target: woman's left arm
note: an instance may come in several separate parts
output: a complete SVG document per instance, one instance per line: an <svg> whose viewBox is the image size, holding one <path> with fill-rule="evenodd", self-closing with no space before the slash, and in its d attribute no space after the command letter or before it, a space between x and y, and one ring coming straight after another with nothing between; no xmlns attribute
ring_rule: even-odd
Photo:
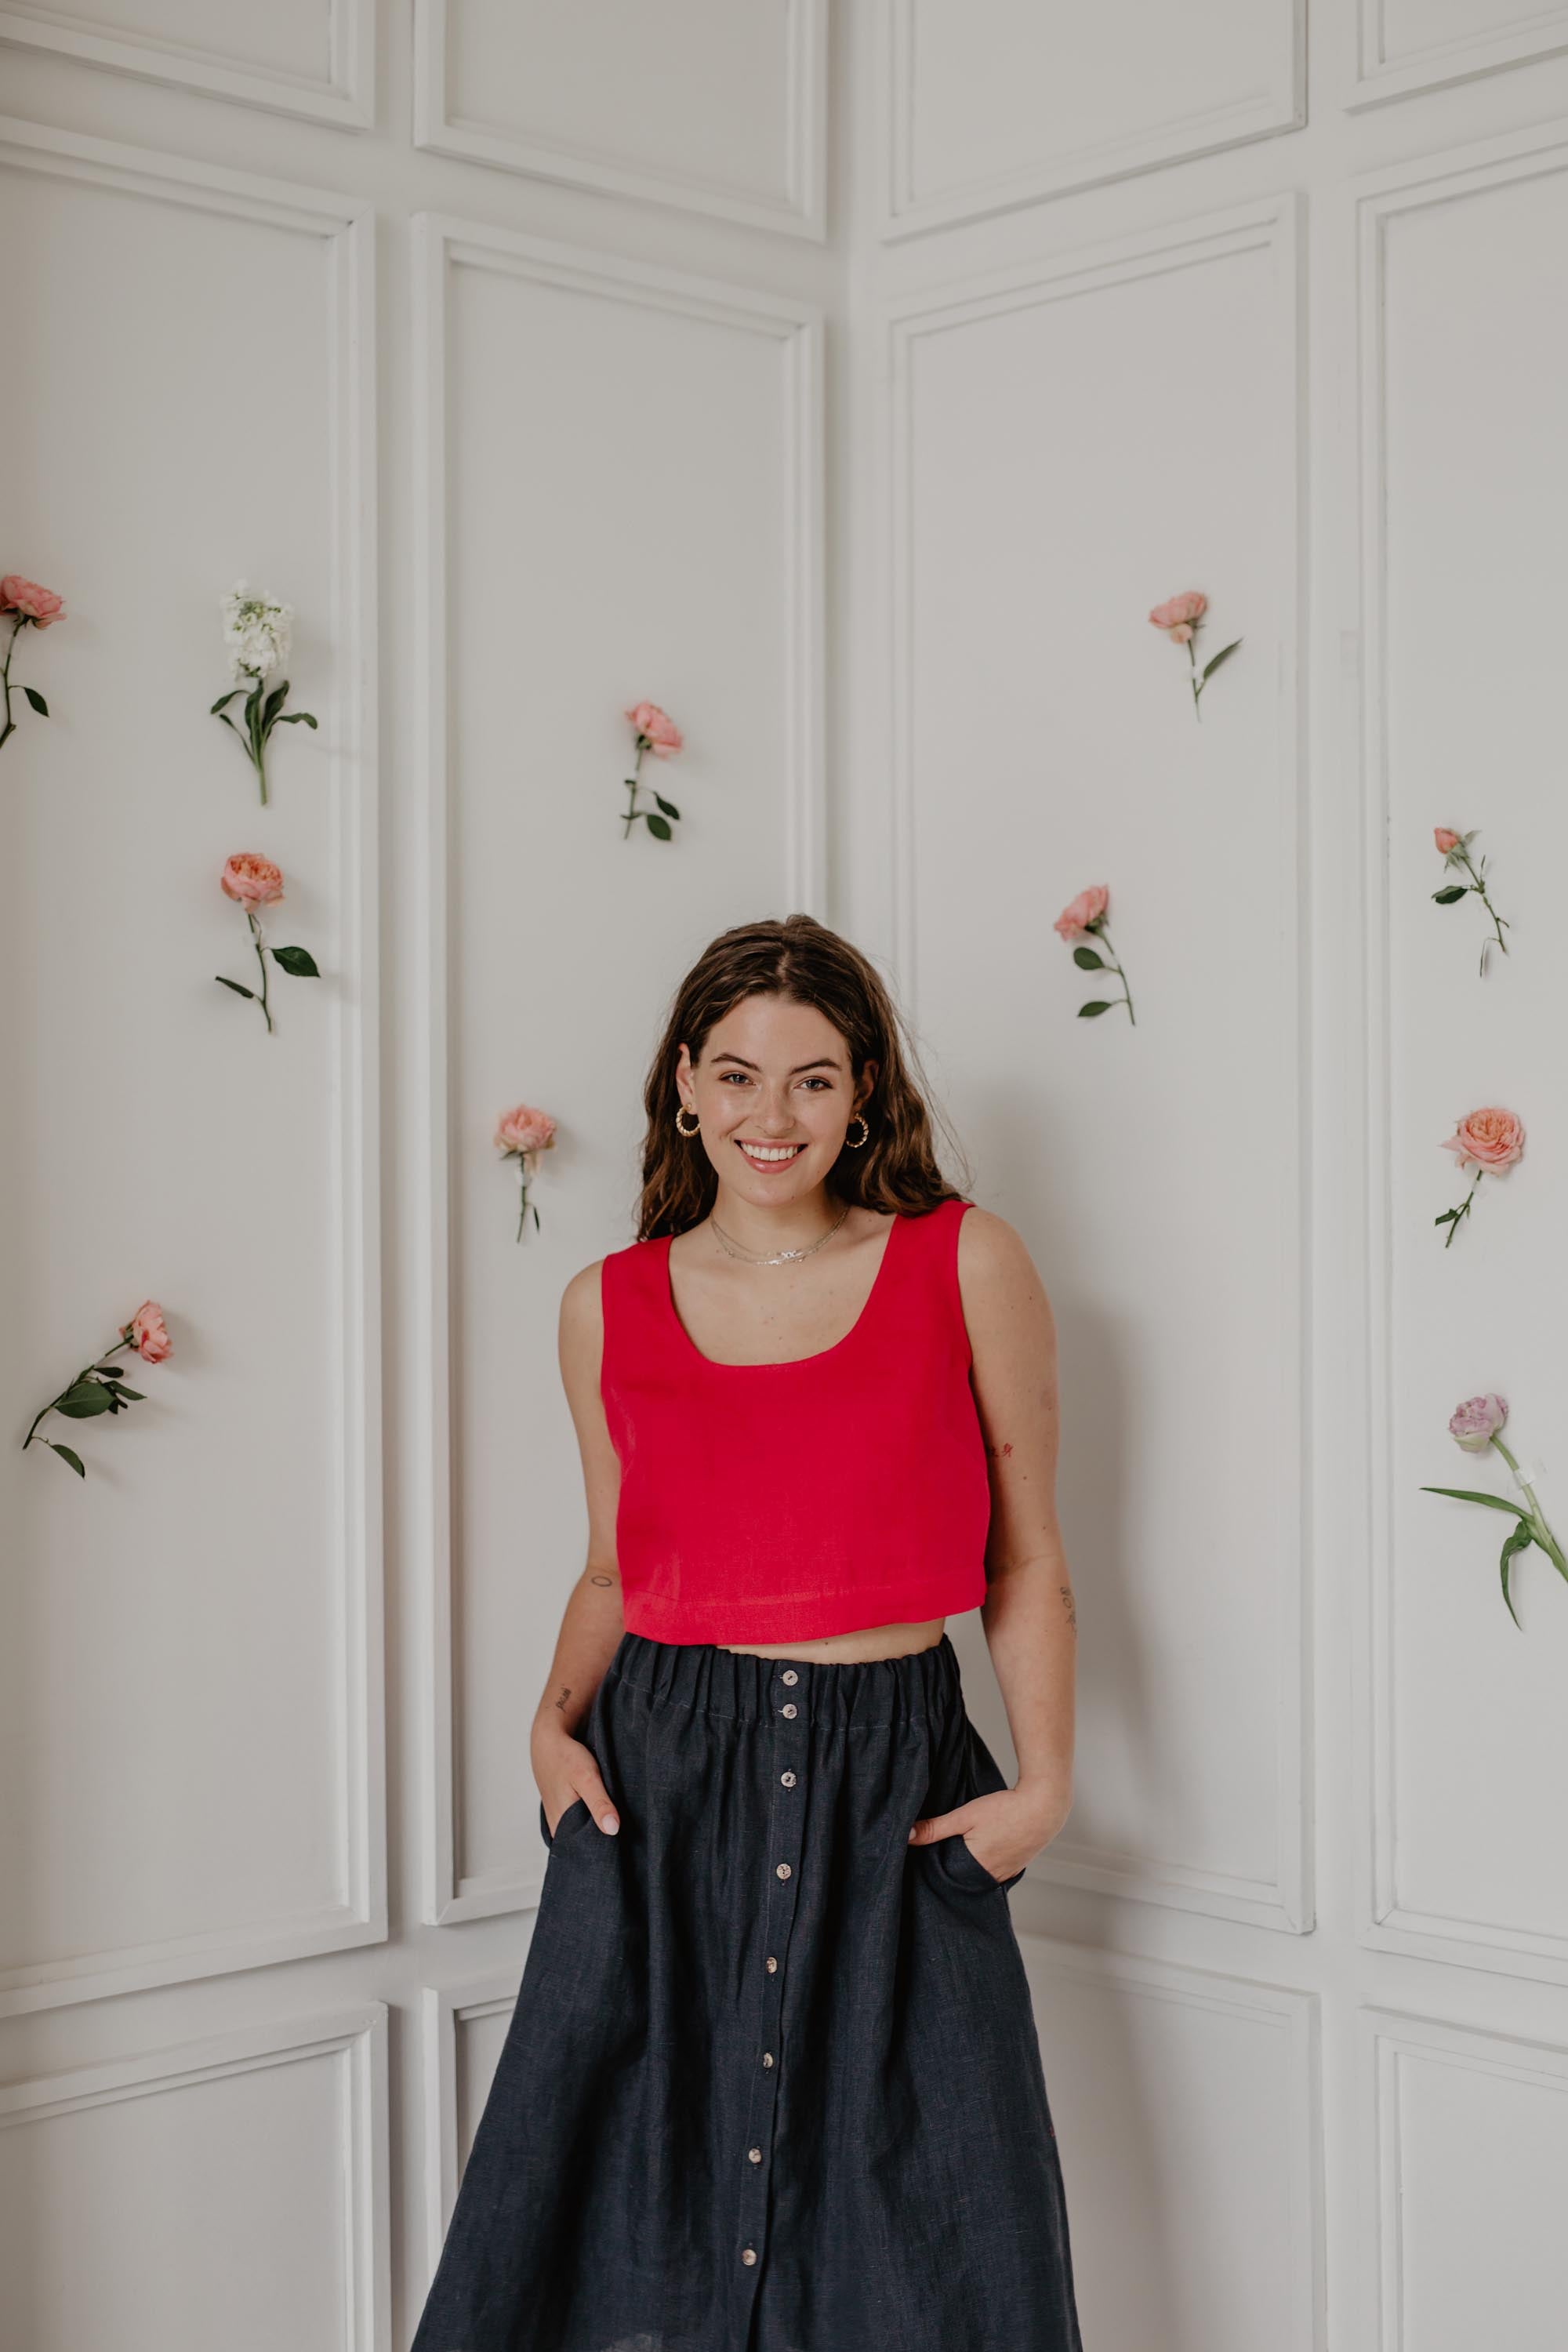
<svg viewBox="0 0 1568 2352"><path fill-rule="evenodd" d="M973 1355L971 1377L987 1453L992 1502L986 1552L988 1592L981 1612L1019 1765L1015 1787L985 1796L917 1825L921 1838L964 1832L976 1856L1000 1879L1014 1874L1058 1833L1070 1810L1075 1724L1076 1609L1054 1497L1059 1421L1055 1324L1047 1293L1021 1237L1007 1221L975 1205L962 1218L957 1274Z"/></svg>

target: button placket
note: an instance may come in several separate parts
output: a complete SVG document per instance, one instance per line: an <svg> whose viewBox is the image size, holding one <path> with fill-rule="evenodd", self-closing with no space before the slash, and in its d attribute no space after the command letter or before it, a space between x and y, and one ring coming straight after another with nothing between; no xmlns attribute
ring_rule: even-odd
<svg viewBox="0 0 1568 2352"><path fill-rule="evenodd" d="M742 2173L736 2247L742 2316L757 2293L766 2245L775 2130L777 2088L787 2053L783 2050L782 2020L789 1937L796 1902L804 1833L804 1774L809 1711L797 1695L803 1678L798 1669L786 1668L775 1675L769 1693L773 1717L773 1789L766 1853L759 1857L759 1883L764 1927L752 2094L744 2137L735 2158Z"/></svg>

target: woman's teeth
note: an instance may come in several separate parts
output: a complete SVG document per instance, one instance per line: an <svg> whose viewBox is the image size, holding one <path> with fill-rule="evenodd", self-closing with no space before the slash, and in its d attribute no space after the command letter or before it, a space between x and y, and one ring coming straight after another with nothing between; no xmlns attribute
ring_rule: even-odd
<svg viewBox="0 0 1568 2352"><path fill-rule="evenodd" d="M761 1147L738 1139L739 1147L746 1157L759 1166L774 1166L785 1164L798 1155L805 1146Z"/></svg>

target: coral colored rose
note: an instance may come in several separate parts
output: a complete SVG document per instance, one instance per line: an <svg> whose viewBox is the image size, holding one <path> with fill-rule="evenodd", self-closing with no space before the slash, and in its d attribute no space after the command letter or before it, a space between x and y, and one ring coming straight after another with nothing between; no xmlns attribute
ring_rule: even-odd
<svg viewBox="0 0 1568 2352"><path fill-rule="evenodd" d="M40 629L48 626L64 614L63 599L54 592L18 574L8 574L0 579L0 612L16 611Z"/></svg>
<svg viewBox="0 0 1568 2352"><path fill-rule="evenodd" d="M138 1308L126 1330L142 1359L151 1363L163 1362L172 1354L172 1343L166 1329L163 1311L157 1302L148 1299Z"/></svg>
<svg viewBox="0 0 1568 2352"><path fill-rule="evenodd" d="M283 878L279 868L271 861L257 853L237 853L226 860L220 877L221 888L232 900L247 907L279 902L283 897Z"/></svg>
<svg viewBox="0 0 1568 2352"><path fill-rule="evenodd" d="M1460 1404L1450 1418L1448 1428L1457 1444L1464 1450L1479 1453L1488 1449L1493 1436L1504 1426L1509 1412L1506 1401L1495 1393L1472 1398Z"/></svg>
<svg viewBox="0 0 1568 2352"><path fill-rule="evenodd" d="M1526 1137L1522 1123L1511 1111L1490 1106L1472 1112L1460 1121L1454 1136L1444 1139L1442 1147L1454 1152L1461 1166L1473 1165L1488 1172L1503 1173L1521 1158Z"/></svg>
<svg viewBox="0 0 1568 2352"><path fill-rule="evenodd" d="M1462 836L1449 828L1437 827L1433 830L1436 847L1446 856L1461 845Z"/></svg>
<svg viewBox="0 0 1568 2352"><path fill-rule="evenodd" d="M1105 886L1092 886L1080 892L1056 920L1053 927L1063 940L1070 943L1086 936L1093 925L1104 918L1109 903L1109 891Z"/></svg>
<svg viewBox="0 0 1568 2352"><path fill-rule="evenodd" d="M1152 608L1148 615L1150 623L1167 631L1174 642L1186 643L1193 635L1193 625L1202 618L1207 608L1207 598L1202 592L1191 591L1177 595Z"/></svg>
<svg viewBox="0 0 1568 2352"><path fill-rule="evenodd" d="M658 705L644 701L626 710L624 715L634 726L639 735L646 738L656 757L667 758L682 748L683 737L679 728Z"/></svg>
<svg viewBox="0 0 1568 2352"><path fill-rule="evenodd" d="M525 1105L520 1105L501 1116L496 1130L494 1141L504 1152L520 1154L552 1148L556 1136L557 1121L548 1114Z"/></svg>

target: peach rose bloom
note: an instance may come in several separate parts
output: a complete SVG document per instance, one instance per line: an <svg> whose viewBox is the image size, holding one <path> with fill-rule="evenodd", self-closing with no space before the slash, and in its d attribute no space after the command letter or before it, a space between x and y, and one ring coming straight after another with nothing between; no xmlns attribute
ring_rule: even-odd
<svg viewBox="0 0 1568 2352"><path fill-rule="evenodd" d="M1088 932L1091 924L1101 919L1108 909L1109 891L1105 886L1092 886L1080 892L1056 920L1052 927L1065 941L1070 942L1082 939Z"/></svg>
<svg viewBox="0 0 1568 2352"><path fill-rule="evenodd" d="M1193 637L1194 624L1206 613L1207 598L1202 592L1189 591L1177 595L1152 608L1148 615L1150 623L1166 631L1173 642L1184 644Z"/></svg>
<svg viewBox="0 0 1568 2352"><path fill-rule="evenodd" d="M549 1114L522 1104L502 1115L496 1130L494 1141L503 1151L521 1154L552 1148L557 1130L557 1121Z"/></svg>
<svg viewBox="0 0 1568 2352"><path fill-rule="evenodd" d="M1461 1166L1473 1165L1488 1172L1503 1173L1521 1158L1526 1135L1521 1121L1512 1112L1490 1106L1474 1111L1460 1121L1454 1136L1444 1139L1442 1147L1454 1152Z"/></svg>
<svg viewBox="0 0 1568 2352"><path fill-rule="evenodd" d="M0 612L14 611L19 613L39 628L47 627L63 615L63 599L57 593L18 574L8 574L0 579Z"/></svg>
<svg viewBox="0 0 1568 2352"><path fill-rule="evenodd" d="M1461 835L1448 828L1437 827L1433 830L1436 847L1446 856L1461 844Z"/></svg>
<svg viewBox="0 0 1568 2352"><path fill-rule="evenodd" d="M664 759L682 748L683 738L678 727L658 706L644 701L626 710L625 715L639 734L647 738L656 756Z"/></svg>
<svg viewBox="0 0 1568 2352"><path fill-rule="evenodd" d="M248 907L278 902L283 898L283 877L275 863L257 853L237 853L228 858L220 876L221 888L234 901Z"/></svg>
<svg viewBox="0 0 1568 2352"><path fill-rule="evenodd" d="M154 1364L164 1360L172 1354L172 1343L166 1329L163 1311L157 1302L148 1299L139 1307L127 1328L142 1358Z"/></svg>

